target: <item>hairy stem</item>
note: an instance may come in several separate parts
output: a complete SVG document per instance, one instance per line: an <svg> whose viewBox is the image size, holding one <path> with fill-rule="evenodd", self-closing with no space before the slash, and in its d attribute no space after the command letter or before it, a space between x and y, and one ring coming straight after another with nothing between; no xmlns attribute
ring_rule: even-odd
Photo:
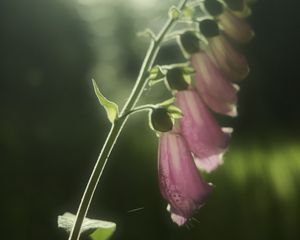
<svg viewBox="0 0 300 240"><path fill-rule="evenodd" d="M170 29L176 20L170 17L156 38L152 39L146 55L140 70L138 77L129 97L122 110L119 117L112 126L104 144L95 165L92 173L87 184L84 192L77 212L76 219L69 237L69 240L79 240L80 235L80 231L84 218L85 218L100 178L106 165L108 158L121 131L128 118L128 112L132 111L134 107L139 99L148 81L147 74L148 76L148 71L152 66L156 58L158 52L160 48L160 45L169 29ZM186 4L187 0L182 0L178 6L178 10L182 10Z"/></svg>

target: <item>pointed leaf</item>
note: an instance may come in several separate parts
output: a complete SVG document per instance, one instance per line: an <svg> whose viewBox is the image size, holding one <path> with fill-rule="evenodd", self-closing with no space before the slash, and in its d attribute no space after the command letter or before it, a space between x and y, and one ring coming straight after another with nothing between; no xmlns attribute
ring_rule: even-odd
<svg viewBox="0 0 300 240"><path fill-rule="evenodd" d="M183 114L181 110L177 107L173 105L172 105L168 107L168 112L173 119L178 119L183 117Z"/></svg>
<svg viewBox="0 0 300 240"><path fill-rule="evenodd" d="M164 77L166 73L166 72L162 67L162 66L157 65L155 66L154 67L150 69L149 74L150 72L150 79L154 80L155 79L160 79Z"/></svg>
<svg viewBox="0 0 300 240"><path fill-rule="evenodd" d="M114 122L118 117L119 113L118 106L117 104L111 101L104 97L104 96L100 91L94 79L92 79L94 90L97 97L101 105L105 108L107 115L108 118L111 123L115 123Z"/></svg>
<svg viewBox="0 0 300 240"><path fill-rule="evenodd" d="M94 240L108 240L111 236L115 230L115 227L114 229L112 228L102 229L104 228L100 229L99 228L97 229L91 234L90 235L91 239Z"/></svg>
<svg viewBox="0 0 300 240"><path fill-rule="evenodd" d="M85 218L82 225L80 233L90 230L96 230L90 235L93 240L105 240L109 238L112 235L116 228L116 224L112 222L104 221L102 220ZM75 221L76 216L71 213L67 212L62 215L58 216L58 227L64 229L68 232L70 232L72 228Z"/></svg>
<svg viewBox="0 0 300 240"><path fill-rule="evenodd" d="M166 100L156 105L163 107L167 107L175 102L175 97L173 97L171 98Z"/></svg>

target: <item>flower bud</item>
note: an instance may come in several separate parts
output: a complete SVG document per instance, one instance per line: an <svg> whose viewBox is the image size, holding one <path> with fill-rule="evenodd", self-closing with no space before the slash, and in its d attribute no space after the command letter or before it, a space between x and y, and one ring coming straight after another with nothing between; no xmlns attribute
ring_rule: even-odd
<svg viewBox="0 0 300 240"><path fill-rule="evenodd" d="M204 19L206 20L202 20L199 24L200 32L207 38L209 38L214 37L219 35L219 28L217 23L213 20L209 19Z"/></svg>
<svg viewBox="0 0 300 240"><path fill-rule="evenodd" d="M160 132L167 132L173 129L173 123L168 113L168 111L166 108L160 107L153 110L150 115L150 119L151 127L155 130L159 131Z"/></svg>
<svg viewBox="0 0 300 240"><path fill-rule="evenodd" d="M187 53L192 54L198 52L200 50L199 41L198 37L196 36L194 32L190 31L188 31L180 35L180 41L182 46Z"/></svg>
<svg viewBox="0 0 300 240"><path fill-rule="evenodd" d="M185 90L187 89L189 85L188 84L184 78L183 71L181 68L175 68L168 70L168 71L166 75L166 79L170 88L173 90Z"/></svg>

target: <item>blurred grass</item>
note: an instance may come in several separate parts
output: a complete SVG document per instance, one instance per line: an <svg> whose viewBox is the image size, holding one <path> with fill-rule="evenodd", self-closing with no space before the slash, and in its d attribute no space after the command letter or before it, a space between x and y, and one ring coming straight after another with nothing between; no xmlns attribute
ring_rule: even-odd
<svg viewBox="0 0 300 240"><path fill-rule="evenodd" d="M279 138L278 137L267 139L253 139L241 144L237 142L234 143L225 157L225 162L222 167L211 175L204 176L215 184L215 191L205 207L198 214L200 221L198 233L203 236L210 236L210 239L218 239L222 236L227 239L299 239L300 234L299 229L300 215L299 206L300 194L299 190L300 182L300 142L286 137ZM205 217L209 218L212 217L216 219L209 220L210 224L204 223ZM210 225L214 223L214 228L219 229L215 233ZM202 232L207 226L209 230Z"/></svg>
<svg viewBox="0 0 300 240"><path fill-rule="evenodd" d="M284 142L276 140L269 145L265 143L250 143L246 145L233 145L226 156L226 164L224 164L224 171L230 176L237 187L243 187L248 184L252 179L272 186L272 189L281 201L289 201L295 198L297 193L297 185L300 172L300 142L288 140Z"/></svg>

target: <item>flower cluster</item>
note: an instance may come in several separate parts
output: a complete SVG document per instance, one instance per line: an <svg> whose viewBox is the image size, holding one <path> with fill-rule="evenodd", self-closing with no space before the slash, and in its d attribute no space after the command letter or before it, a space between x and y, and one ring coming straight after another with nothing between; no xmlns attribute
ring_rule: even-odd
<svg viewBox="0 0 300 240"><path fill-rule="evenodd" d="M184 32L180 37L180 45L188 55L190 63L195 72L193 82L187 83L184 69L179 67L170 68L166 75L167 82L175 97L175 104L181 111L183 115L173 127L171 121L166 121L166 131L160 128L159 155L159 175L160 189L163 196L169 203L168 207L173 221L179 225L183 225L205 202L213 188L212 184L205 182L200 175L199 169L210 172L216 169L222 162L222 157L228 147L232 128L222 128L214 117L214 113L235 117L238 113L236 109L238 86L232 82L245 78L250 70L243 55L236 50L236 46L247 42L254 36L253 32L244 19L250 12L249 7L246 0L206 0L201 3L201 10L206 16L198 21L199 30ZM160 109L160 115L168 116L168 111Z"/></svg>

